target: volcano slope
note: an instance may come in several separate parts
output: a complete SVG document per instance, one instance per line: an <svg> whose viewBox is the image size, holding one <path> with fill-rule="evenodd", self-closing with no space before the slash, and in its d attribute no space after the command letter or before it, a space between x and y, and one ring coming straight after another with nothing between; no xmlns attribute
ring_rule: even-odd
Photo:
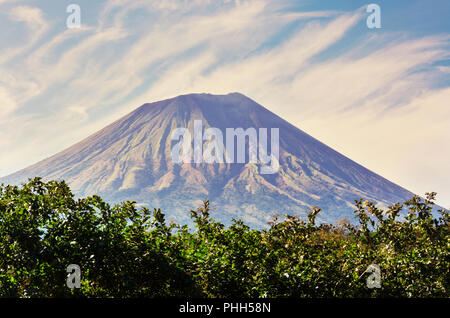
<svg viewBox="0 0 450 318"><path fill-rule="evenodd" d="M214 218L229 225L233 217L243 219L248 225L259 228L265 227L275 214L287 214L304 216L312 206L318 206L324 211L318 215L318 221L333 222L343 218L352 218L355 199L363 198L385 206L411 198L412 193L378 175L340 154L242 94L233 93L226 95L192 94L143 105L131 113L69 148L51 157L1 179L3 183L18 184L38 175L46 180L65 179L77 196L98 195L113 203L131 199L150 208L161 208L170 220L183 224L191 223L189 209L195 209L205 198L210 200ZM272 174L261 174L259 165L254 163L174 163L171 150L174 145L171 135L175 128L187 128L192 131L195 121L201 121L204 129L214 127L224 132L228 128L279 128L279 170Z"/></svg>

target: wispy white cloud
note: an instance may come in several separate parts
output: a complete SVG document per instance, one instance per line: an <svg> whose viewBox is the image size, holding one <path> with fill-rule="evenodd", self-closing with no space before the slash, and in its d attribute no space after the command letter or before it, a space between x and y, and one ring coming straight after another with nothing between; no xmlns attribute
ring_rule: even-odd
<svg viewBox="0 0 450 318"><path fill-rule="evenodd" d="M0 103L2 106L0 109L0 115L3 116L7 115L17 107L17 104L14 98L10 96L8 90L3 87L0 86Z"/></svg>
<svg viewBox="0 0 450 318"><path fill-rule="evenodd" d="M16 56L25 52L34 46L44 33L48 30L49 26L44 17L42 12L39 8L27 6L17 6L12 9L9 13L9 17L12 21L17 22L25 23L28 29L29 33L28 39L26 40L26 44L19 47L14 48L10 48L1 51L0 60L0 64L4 63Z"/></svg>
<svg viewBox="0 0 450 318"><path fill-rule="evenodd" d="M20 1L22 0L0 0L0 5L6 4L10 4L15 3Z"/></svg>
<svg viewBox="0 0 450 318"><path fill-rule="evenodd" d="M24 102L28 96L36 90L36 83L27 79L16 75L20 72L14 69L7 69L4 65L12 59L16 57L27 53L39 40L42 36L48 30L49 26L45 19L42 11L38 8L27 6L16 6L9 11L7 16L13 23L24 23L27 31L25 43L19 46L13 47L6 47L0 50L0 115L4 118L0 118L0 123L6 120L3 116L9 116L11 112L18 108L20 104ZM2 1L0 4L11 3L14 1Z"/></svg>

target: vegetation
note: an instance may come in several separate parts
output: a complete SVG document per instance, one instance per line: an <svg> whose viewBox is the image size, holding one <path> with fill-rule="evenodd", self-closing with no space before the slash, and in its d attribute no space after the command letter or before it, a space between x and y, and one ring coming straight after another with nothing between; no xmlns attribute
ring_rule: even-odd
<svg viewBox="0 0 450 318"><path fill-rule="evenodd" d="M75 200L66 182L52 181L45 183L36 178L21 186L0 186L0 296L7 297L161 297L172 296L207 297L450 297L450 256L449 213L440 210L439 218L433 218L432 210L435 193L428 193L424 201L416 196L403 204L396 204L384 212L369 202L357 201L355 215L358 225L342 222L336 225L325 224L315 225L315 218L320 209L314 207L306 221L287 215L281 220L275 219L267 230L253 230L237 219L230 227L214 221L209 214L208 201L196 211L190 211L197 230L174 224L166 224L164 214L159 210L138 209L133 201L112 206L95 196ZM68 264L78 264L81 269L81 288L70 289L66 285ZM377 264L381 271L381 288L368 288L367 279L371 274L366 271L370 264ZM408 210L402 216L402 207Z"/></svg>

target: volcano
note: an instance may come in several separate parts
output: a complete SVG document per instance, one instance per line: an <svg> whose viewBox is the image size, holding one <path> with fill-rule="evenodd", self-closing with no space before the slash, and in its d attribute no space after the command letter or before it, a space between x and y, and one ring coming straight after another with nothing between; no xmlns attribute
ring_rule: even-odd
<svg viewBox="0 0 450 318"><path fill-rule="evenodd" d="M412 193L376 174L337 152L281 118L249 98L239 93L232 93L227 95L191 94L143 105L124 117L69 148L49 158L1 179L3 183L18 184L32 177L41 176L44 180L65 179L77 197L96 194L113 203L132 199L142 206L161 208L170 220L183 224L191 223L189 209L196 209L205 198L211 201L212 217L228 225L233 218L241 219L251 226L259 228L265 227L275 214L287 214L305 216L312 206L318 206L324 211L316 218L323 222L334 222L343 218L352 218L355 199L364 198L384 207L413 197ZM203 128L214 127L224 132L227 128L279 128L279 168L276 173L262 174L258 165L253 162L190 163L174 162L171 150L174 144L171 133L178 128L193 129L195 121L201 121Z"/></svg>

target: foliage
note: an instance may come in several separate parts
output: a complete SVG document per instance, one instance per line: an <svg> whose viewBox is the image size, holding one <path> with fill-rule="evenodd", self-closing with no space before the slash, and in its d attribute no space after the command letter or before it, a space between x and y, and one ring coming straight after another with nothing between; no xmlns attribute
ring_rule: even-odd
<svg viewBox="0 0 450 318"><path fill-rule="evenodd" d="M251 229L238 219L227 228L209 215L209 201L191 214L197 230L192 231L186 226L166 223L164 214L158 209L137 208L135 202L126 202L112 206L95 196L75 200L65 181L43 182L39 177L21 186L0 186L0 297L284 297L450 297L450 240L449 213L441 210L439 218L433 217L432 210L436 193L428 193L423 201L418 195L403 204L397 204L383 211L370 202L357 200L355 215L358 225L345 221L335 225L325 224L315 225L315 217L321 209L314 207L306 221L287 215L281 221L276 217L267 230ZM70 289L66 286L67 268L68 264L78 264L81 269L81 288ZM369 289L365 281L369 275L366 270L370 264L377 264L381 270L381 288ZM401 215L405 206L408 213Z"/></svg>

